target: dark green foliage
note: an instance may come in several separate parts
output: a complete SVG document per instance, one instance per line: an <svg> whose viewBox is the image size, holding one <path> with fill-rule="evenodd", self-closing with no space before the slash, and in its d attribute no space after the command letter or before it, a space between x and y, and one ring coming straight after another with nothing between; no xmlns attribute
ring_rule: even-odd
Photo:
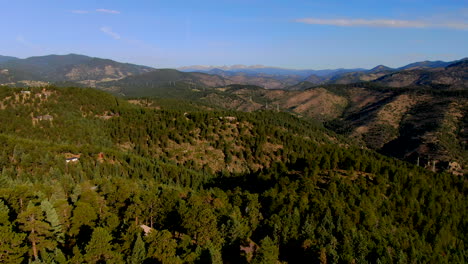
<svg viewBox="0 0 468 264"><path fill-rule="evenodd" d="M140 235L138 234L134 245L130 261L127 262L131 264L136 264L143 263L146 258L146 253L145 244L142 239Z"/></svg>
<svg viewBox="0 0 468 264"><path fill-rule="evenodd" d="M47 252L45 250L53 250L57 243L52 234L50 224L45 220L44 213L39 206L35 205L30 201L26 209L18 214L17 222L18 221L20 230L28 233L28 239L31 245L32 251L31 253L35 260L39 260L39 253Z"/></svg>
<svg viewBox="0 0 468 264"><path fill-rule="evenodd" d="M257 264L265 264L274 263L278 262L279 252L278 247L268 236L261 240L260 248L256 254L255 258L253 259L252 263Z"/></svg>
<svg viewBox="0 0 468 264"><path fill-rule="evenodd" d="M34 260L51 263L211 263L273 263L277 262L298 263L466 263L467 223L466 196L468 186L463 176L431 173L421 168L353 146L334 134L315 124L287 114L266 111L251 113L209 111L202 108L155 110L132 105L103 93L85 89L53 89L57 100L42 104L33 111L43 111L46 104L54 118L51 124L32 126L29 105L10 106L0 111L2 117L10 117L11 122L0 126L0 263L27 263ZM173 149L181 146L190 149L201 145L211 147L199 157L187 157ZM20 91L1 88L3 99ZM66 163L65 158L69 154L80 155L79 161ZM110 119L99 117L111 113ZM78 122L71 128L66 124Z"/></svg>
<svg viewBox="0 0 468 264"><path fill-rule="evenodd" d="M10 210L4 203L1 199L0 202L0 263L21 263L23 260L23 255L27 252L27 248L23 245L26 234L22 233L16 233L13 229L13 224L10 222L9 217Z"/></svg>
<svg viewBox="0 0 468 264"><path fill-rule="evenodd" d="M111 242L113 238L109 233L109 231L103 228L99 227L94 230L90 241L85 249L86 253L85 253L84 257L87 263L102 263L100 262L109 263L121 263L119 254L113 251Z"/></svg>

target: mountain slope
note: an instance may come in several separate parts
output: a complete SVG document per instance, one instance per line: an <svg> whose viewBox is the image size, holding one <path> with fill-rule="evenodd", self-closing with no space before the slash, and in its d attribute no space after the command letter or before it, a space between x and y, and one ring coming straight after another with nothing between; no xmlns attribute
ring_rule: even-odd
<svg viewBox="0 0 468 264"><path fill-rule="evenodd" d="M112 81L100 84L101 88L116 93L120 93L130 97L149 96L166 96L173 97L170 95L187 94L191 93L192 89L198 89L202 90L206 87L224 86L230 84L231 82L218 75L211 75L203 73L186 73L171 69L158 69L150 72L134 76L130 76L117 81Z"/></svg>
<svg viewBox="0 0 468 264"><path fill-rule="evenodd" d="M194 71L192 72L197 72L220 76L227 80L231 83L249 85L254 85L263 87L267 89L282 89L295 84L302 80L304 76L297 74L293 74L293 71L269 71L265 70L264 72L260 71L244 70L234 71L226 71L218 68L214 68L216 69Z"/></svg>
<svg viewBox="0 0 468 264"><path fill-rule="evenodd" d="M37 57L32 57L24 59L19 59L0 62L0 68L8 69L13 80L53 82L58 82L71 81L84 84L90 86L95 86L96 83L123 78L127 76L139 74L154 70L149 67L123 63L119 63L115 61L73 54L68 55L52 55ZM28 73L26 74L15 74L17 73Z"/></svg>
<svg viewBox="0 0 468 264"><path fill-rule="evenodd" d="M425 61L412 63L402 67L394 69L383 65L379 65L369 70L360 69L356 70L349 70L337 71L324 75L317 75L313 74L303 80L303 81L318 85L319 84L347 84L363 82L375 81L380 78L385 78L392 75L392 74L401 73L401 75L411 75L415 72L407 73L404 71L414 71L418 70L422 73L433 71L438 71L438 69L467 60L465 59L459 60L450 62L436 61ZM422 83L415 83L407 82L400 85L422 85ZM445 83L450 85L451 81L445 79ZM443 80L438 82L444 82Z"/></svg>
<svg viewBox="0 0 468 264"><path fill-rule="evenodd" d="M372 81L395 71L394 69L387 67L383 65L379 65L369 70L364 70L348 72L341 72L327 77L321 80L320 84L348 84L355 83Z"/></svg>
<svg viewBox="0 0 468 264"><path fill-rule="evenodd" d="M420 69L400 71L392 73L375 80L375 82L385 86L396 87L414 86L431 87L439 87L442 89L449 89L453 90L460 89L466 89L468 86L468 60L462 60L462 61L451 64L444 68L436 68L428 70L424 70Z"/></svg>
<svg viewBox="0 0 468 264"><path fill-rule="evenodd" d="M452 172L457 173L467 173L464 164L468 164L468 153L466 149L466 119L468 115L467 92L459 92L441 91L416 88L389 88L362 84L364 85L332 85L297 91L287 90L268 90L260 87L239 85L231 85L221 88L184 88L183 92L175 94L171 87L167 87L162 91L172 91L171 96L168 92L162 97L185 98L223 108L245 111L268 110L291 112L306 118L311 118L325 123L331 129L355 139L366 147L380 151L385 154L416 163L418 158L421 166L435 162L437 170L452 170L448 164L455 162L462 165ZM427 167L432 170L432 165Z"/></svg>
<svg viewBox="0 0 468 264"><path fill-rule="evenodd" d="M346 144L346 140L316 124L305 121L285 113L252 113L213 111L203 111L195 107L189 112L174 110L159 111L151 107L146 108L123 101L101 91L89 89L63 88L31 89L29 93L22 93L19 89L0 88L0 119L5 120L14 120L14 122L6 122L0 126L0 134L29 140L48 141L73 147L69 151L75 148L80 149L90 146L94 149L104 148L111 149L115 152L123 151L138 155L143 155L180 164L190 163L191 167L199 169L204 167L218 173L228 166L228 171L243 172L262 168L285 158L280 156L281 151L288 153L293 151L293 146L288 145L283 137L287 137L291 142L302 141L307 144L334 143ZM281 131L284 124L291 128L291 132Z"/></svg>
<svg viewBox="0 0 468 264"><path fill-rule="evenodd" d="M260 86L269 89L283 89L294 85L300 82L305 81L316 83L322 83L329 78L346 73L351 72L363 71L365 69L337 69L315 70L300 70L271 67L266 67L261 65L253 66L233 65L235 66L223 66L219 67L209 66L195 66L178 68L182 71L187 72L200 72L219 75L231 80L237 84L243 84Z"/></svg>
<svg viewBox="0 0 468 264"><path fill-rule="evenodd" d="M18 58L9 56L4 56L0 55L0 63L2 63L13 60L18 60Z"/></svg>
<svg viewBox="0 0 468 264"><path fill-rule="evenodd" d="M446 67L451 64L455 63L456 61L449 62L439 61L423 61L419 62L411 63L402 67L398 68L400 70L409 70L420 69L437 68L441 68Z"/></svg>

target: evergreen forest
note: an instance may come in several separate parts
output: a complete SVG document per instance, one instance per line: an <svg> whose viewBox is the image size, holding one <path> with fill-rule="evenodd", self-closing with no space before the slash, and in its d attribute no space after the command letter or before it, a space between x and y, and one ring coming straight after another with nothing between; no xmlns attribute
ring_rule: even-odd
<svg viewBox="0 0 468 264"><path fill-rule="evenodd" d="M436 173L422 167L379 154L327 129L316 121L273 110L238 112L191 101L155 98L126 100L95 89L42 87L28 89L0 87L0 263L230 263L464 263L468 261L467 177L444 172Z"/></svg>

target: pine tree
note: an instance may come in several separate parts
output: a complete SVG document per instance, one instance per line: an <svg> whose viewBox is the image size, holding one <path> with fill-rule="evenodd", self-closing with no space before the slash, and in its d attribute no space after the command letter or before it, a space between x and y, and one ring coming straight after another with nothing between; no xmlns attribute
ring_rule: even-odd
<svg viewBox="0 0 468 264"><path fill-rule="evenodd" d="M17 221L21 224L20 229L24 231L29 232L28 238L31 243L32 247L32 252L35 260L39 260L39 251L47 249L52 250L56 245L56 241L52 238L53 234L51 231L51 226L45 221L43 212L39 206L34 206L31 202L25 211L19 214Z"/></svg>
<svg viewBox="0 0 468 264"><path fill-rule="evenodd" d="M73 216L71 220L71 227L69 231L69 234L73 236L77 236L80 232L80 228L83 226L94 227L95 223L94 223L97 219L98 217L95 211L95 209L88 203L79 201L75 203L75 208L73 211Z"/></svg>
<svg viewBox="0 0 468 264"><path fill-rule="evenodd" d="M278 261L279 253L279 249L275 242L267 236L263 239L262 240L260 244L260 248L256 254L256 255L252 261L253 264L266 264L277 263Z"/></svg>
<svg viewBox="0 0 468 264"><path fill-rule="evenodd" d="M141 238L140 234L138 234L134 245L131 258L129 262L131 264L138 264L143 263L144 259L145 261L146 253L145 244Z"/></svg>
<svg viewBox="0 0 468 264"><path fill-rule="evenodd" d="M150 234L144 238L148 244L148 257L151 258L156 259L162 263L181 263L180 259L176 256L177 242L172 236L170 232L166 230L160 231L156 230L152 230Z"/></svg>
<svg viewBox="0 0 468 264"><path fill-rule="evenodd" d="M210 258L212 264L221 264L223 263L221 249L211 244L208 245Z"/></svg>
<svg viewBox="0 0 468 264"><path fill-rule="evenodd" d="M57 241L61 243L63 243L64 234L63 233L61 224L57 213L55 209L51 203L47 200L43 200L41 203L41 209L45 212L46 216L46 220L50 223L52 229Z"/></svg>
<svg viewBox="0 0 468 264"><path fill-rule="evenodd" d="M23 246L23 242L27 234L21 233L19 234L14 232L11 225L0 225L0 263L21 263L23 260L23 255L27 252L27 248Z"/></svg>
<svg viewBox="0 0 468 264"><path fill-rule="evenodd" d="M84 256L85 260L89 263L98 263L102 261L106 263L119 263L119 255L112 251L112 245L111 243L113 238L110 233L106 229L101 227L98 227L93 231L91 239L87 245L85 249L86 252Z"/></svg>
<svg viewBox="0 0 468 264"><path fill-rule="evenodd" d="M182 226L186 229L188 234L195 238L195 239L199 245L206 245L210 241L219 238L218 236L217 223L217 219L213 212L210 208L203 206L198 205L190 208L186 207L182 207L181 213L182 217Z"/></svg>
<svg viewBox="0 0 468 264"><path fill-rule="evenodd" d="M72 255L70 259L69 258L69 263L74 264L81 264L85 262L84 257L78 246L74 246L76 247L73 247Z"/></svg>
<svg viewBox="0 0 468 264"><path fill-rule="evenodd" d="M63 264L67 263L67 260L65 256L62 251L58 248L57 247L54 251L53 259L54 257L54 262L59 264Z"/></svg>
<svg viewBox="0 0 468 264"><path fill-rule="evenodd" d="M0 225L8 225L10 224L9 217L10 210L9 210L8 206L5 205L3 201L4 200L0 200Z"/></svg>

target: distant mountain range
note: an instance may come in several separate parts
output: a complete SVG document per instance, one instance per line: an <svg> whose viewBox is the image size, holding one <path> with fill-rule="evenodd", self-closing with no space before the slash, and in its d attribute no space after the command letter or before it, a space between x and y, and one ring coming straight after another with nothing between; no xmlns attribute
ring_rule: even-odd
<svg viewBox="0 0 468 264"><path fill-rule="evenodd" d="M305 78L311 75L323 76L327 76L340 73L358 71L364 71L365 69L358 68L354 69L327 69L321 70L303 69L305 70L297 69L290 69L274 67L270 67L261 65L248 66L244 65L222 66L199 66L191 66L178 68L178 70L186 72L200 72L212 74L220 74L220 73L233 76L234 75L241 73L252 75L262 74L272 76L285 76L283 75L296 76Z"/></svg>
<svg viewBox="0 0 468 264"><path fill-rule="evenodd" d="M259 77L273 79L282 82L282 86L289 86L290 89L301 89L305 87L309 87L314 85L327 84L347 84L361 82L374 81L392 73L407 70L425 70L437 68L443 68L455 63L466 59L448 62L440 61L425 61L412 63L398 68L392 68L382 65L377 66L371 69L364 69L360 68L354 69L337 69L315 70L308 69L300 70L271 67L260 65L248 66L244 65L222 66L191 66L179 68L180 71L189 72L201 72L209 74L219 75L223 77L238 79L241 77ZM262 86L261 84L250 81L244 80L246 84ZM263 86L268 88L278 88L276 87L269 87ZM289 84L296 82L293 86Z"/></svg>
<svg viewBox="0 0 468 264"><path fill-rule="evenodd" d="M169 87L175 83L195 84L200 86L213 87L224 86L234 84L253 85L269 89L282 89L301 90L318 85L333 84L346 84L364 82L373 82L394 87L401 87L415 85L438 85L448 89L456 89L466 86L466 69L456 63L466 61L466 59L451 62L431 61L415 62L399 68L392 68L382 65L377 66L372 69L346 69L306 70L288 69L258 65L251 66L239 65L217 67L213 66L196 66L184 67L177 70L166 70L126 63L122 63L111 60L74 54L67 55L53 55L34 57L23 59L6 56L0 56L0 84L14 86L40 86L49 84L86 86L109 89L115 91L130 90L129 85L148 88Z"/></svg>
<svg viewBox="0 0 468 264"><path fill-rule="evenodd" d="M326 76L311 75L299 83L288 88L294 90L299 90L319 85L334 84L347 84L363 82L372 82L384 85L389 85L393 87L420 86L435 85L444 86L445 88L452 89L467 88L466 79L467 73L463 66L459 64L468 61L467 58L450 62L434 61L436 62L427 61L414 63L398 68L392 68L382 65L377 66L372 69L368 70L345 72L338 73Z"/></svg>
<svg viewBox="0 0 468 264"><path fill-rule="evenodd" d="M337 75L353 72L373 72L385 70L397 71L400 70L423 69L436 68L445 67L458 61L451 61L447 62L443 61L426 61L416 62L397 68L391 68L384 65L380 65L370 69L359 68L349 69L345 69L341 68L337 69L325 69L321 70L305 69L292 69L276 67L272 67L263 65L254 65L248 66L248 65L216 66L206 66L202 65L186 66L177 68L177 70L185 72L200 72L212 74L217 74L221 73L233 75L237 73L256 74L279 75L297 75L303 77L308 77L311 75L316 75L322 77ZM466 60L467 58L461 59Z"/></svg>

